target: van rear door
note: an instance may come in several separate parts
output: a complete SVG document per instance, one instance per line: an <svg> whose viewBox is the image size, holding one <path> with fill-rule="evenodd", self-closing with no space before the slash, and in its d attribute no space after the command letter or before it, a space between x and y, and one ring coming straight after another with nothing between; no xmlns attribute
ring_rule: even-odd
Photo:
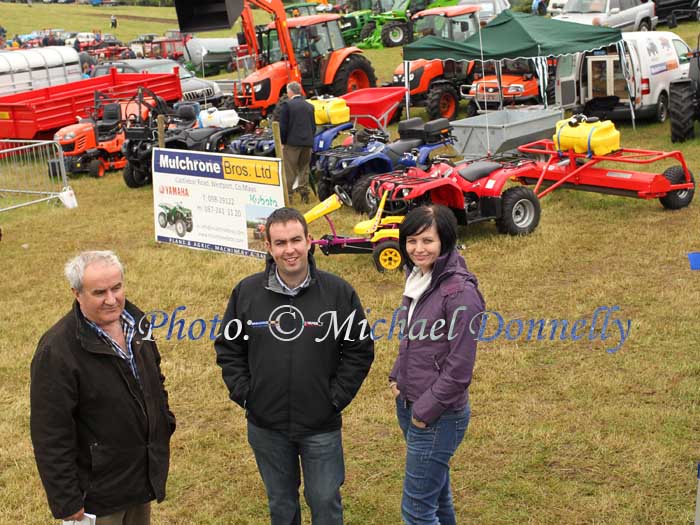
<svg viewBox="0 0 700 525"><path fill-rule="evenodd" d="M579 53L574 55L562 55L557 58L555 93L555 97L557 104L564 108L572 108L578 101L577 87L579 64L582 55Z"/></svg>

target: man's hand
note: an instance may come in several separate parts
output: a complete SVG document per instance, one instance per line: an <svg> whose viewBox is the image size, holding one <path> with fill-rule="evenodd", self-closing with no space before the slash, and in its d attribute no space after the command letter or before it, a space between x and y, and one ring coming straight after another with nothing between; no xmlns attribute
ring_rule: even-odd
<svg viewBox="0 0 700 525"><path fill-rule="evenodd" d="M418 428L424 429L428 427L427 426L426 423L423 422L418 420L414 417L412 417L412 424Z"/></svg>
<svg viewBox="0 0 700 525"><path fill-rule="evenodd" d="M390 388L393 395L395 399L399 397L400 393L399 388L398 390L397 383L395 382L391 382L390 384Z"/></svg>
<svg viewBox="0 0 700 525"><path fill-rule="evenodd" d="M65 521L78 521L84 518L84 508L81 508L80 510L72 515L62 519Z"/></svg>

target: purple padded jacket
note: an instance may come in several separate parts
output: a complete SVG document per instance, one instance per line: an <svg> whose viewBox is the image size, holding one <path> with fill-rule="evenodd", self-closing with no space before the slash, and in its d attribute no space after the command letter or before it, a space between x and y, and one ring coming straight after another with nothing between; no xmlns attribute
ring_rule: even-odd
<svg viewBox="0 0 700 525"><path fill-rule="evenodd" d="M464 408L468 402L468 391L476 356L476 337L480 328L480 312L484 311L485 304L475 276L467 270L465 261L456 249L437 258L433 268L430 286L419 299L413 312L410 327L405 326L410 299L404 296L400 312L397 316L397 323L403 323L403 334L399 347L399 353L389 377L390 381L396 381L401 398L413 404L413 416L428 424L435 422L445 410L456 410Z"/></svg>

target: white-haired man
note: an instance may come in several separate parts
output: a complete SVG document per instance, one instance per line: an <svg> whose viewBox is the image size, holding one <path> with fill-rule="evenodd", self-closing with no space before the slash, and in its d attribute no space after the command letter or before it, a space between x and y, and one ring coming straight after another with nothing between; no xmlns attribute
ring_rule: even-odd
<svg viewBox="0 0 700 525"><path fill-rule="evenodd" d="M123 266L115 254L109 251L89 251L80 254L66 264L65 273L75 299L72 310L43 335L31 364L30 415L31 436L38 468L54 518L79 521L86 512L97 515L97 525L148 525L150 521L150 502L164 500L169 461L169 440L175 429L175 419L168 406L168 398L160 368L160 357L154 342L142 338L143 313L125 298Z"/></svg>

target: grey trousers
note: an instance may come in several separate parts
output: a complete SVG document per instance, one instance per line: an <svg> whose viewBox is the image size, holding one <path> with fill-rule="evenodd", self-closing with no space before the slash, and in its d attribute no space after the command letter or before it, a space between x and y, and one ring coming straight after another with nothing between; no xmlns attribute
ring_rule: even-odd
<svg viewBox="0 0 700 525"><path fill-rule="evenodd" d="M135 506L119 512L105 516L98 516L96 520L96 525L150 525L151 503L149 502L144 504Z"/></svg>
<svg viewBox="0 0 700 525"><path fill-rule="evenodd" d="M308 194L309 174L310 168L309 164L311 159L312 147L283 145L283 159L288 195L292 195L293 182L298 178L298 190L301 195Z"/></svg>

